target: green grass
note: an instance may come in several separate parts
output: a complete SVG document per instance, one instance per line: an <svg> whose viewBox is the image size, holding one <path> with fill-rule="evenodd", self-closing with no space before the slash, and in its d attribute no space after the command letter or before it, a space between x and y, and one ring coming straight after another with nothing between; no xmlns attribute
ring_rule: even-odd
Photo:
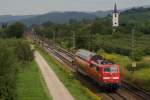
<svg viewBox="0 0 150 100"><path fill-rule="evenodd" d="M136 85L141 87L146 90L150 91L150 67L148 68L144 68L140 70L136 71L135 72L133 75L133 80L132 78L133 83L137 84Z"/></svg>
<svg viewBox="0 0 150 100"><path fill-rule="evenodd" d="M37 65L35 61L32 61L31 64L29 64L25 66L24 67L19 69L19 71L17 79L17 100L52 100L48 93L48 91L42 77Z"/></svg>
<svg viewBox="0 0 150 100"><path fill-rule="evenodd" d="M139 86L140 86L145 89L149 91L150 91L150 62L148 61L146 61L148 60L144 58L143 60L137 63L137 70L134 72L132 81Z"/></svg>
<svg viewBox="0 0 150 100"><path fill-rule="evenodd" d="M46 52L42 49L41 48L37 48L39 52L40 52L51 67L55 72L59 78L64 84L65 86L74 97L77 100L99 100L100 98L96 96L96 95L91 92L90 91L90 90L81 85L80 82L75 79L72 73L73 72L68 71L70 70L65 69L61 66L64 66L61 64L52 57Z"/></svg>

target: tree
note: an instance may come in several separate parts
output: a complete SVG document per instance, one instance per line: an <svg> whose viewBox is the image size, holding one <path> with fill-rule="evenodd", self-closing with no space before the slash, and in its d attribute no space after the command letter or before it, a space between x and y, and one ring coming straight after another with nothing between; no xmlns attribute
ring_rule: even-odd
<svg viewBox="0 0 150 100"><path fill-rule="evenodd" d="M0 98L2 98L4 100L15 100L16 94L15 89L16 91L16 77L17 67L18 65L17 60L14 54L13 53L13 49L6 45L9 45L5 42L0 40Z"/></svg>
<svg viewBox="0 0 150 100"><path fill-rule="evenodd" d="M33 58L33 53L29 45L29 44L26 43L26 41L24 41L16 39L0 39L0 100L16 100L16 85L17 75L19 68L26 64L26 63L23 62L28 62L32 60Z"/></svg>
<svg viewBox="0 0 150 100"><path fill-rule="evenodd" d="M9 38L16 37L14 38L19 38L23 37L23 34L25 30L25 25L23 23L17 22L11 25L7 28L7 35Z"/></svg>
<svg viewBox="0 0 150 100"><path fill-rule="evenodd" d="M24 63L27 63L33 60L34 58L33 51L31 49L29 44L24 41L21 41L17 43L16 46L15 53L17 56L18 60Z"/></svg>

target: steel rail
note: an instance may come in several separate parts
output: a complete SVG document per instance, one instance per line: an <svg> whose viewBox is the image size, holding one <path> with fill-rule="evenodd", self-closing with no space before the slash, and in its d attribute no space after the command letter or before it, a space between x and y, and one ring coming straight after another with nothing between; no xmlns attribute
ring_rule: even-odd
<svg viewBox="0 0 150 100"><path fill-rule="evenodd" d="M145 100L150 100L150 92L148 92L140 88L139 88L132 84L124 80L122 82L122 86L130 91L133 91L131 92ZM63 50L60 46L61 52L67 53L65 54L68 55L68 56L73 58L73 54L64 49ZM125 100L125 98L123 99ZM118 94L118 93L117 92L117 94Z"/></svg>
<svg viewBox="0 0 150 100"><path fill-rule="evenodd" d="M64 53L67 51L64 52L64 51L60 52L62 51L59 51L56 50L52 47L49 47L48 51L50 48L54 49L52 50L50 50L53 54L59 58L65 63L69 66L72 66L72 60L68 60L69 57L70 59L70 55L72 58L72 54L71 56L70 53L67 53L66 56L62 54L62 52ZM118 93L110 93L105 95L109 96L111 99L116 100L121 100L119 99L123 100L127 100L127 98L126 97L121 95ZM70 67L73 69L71 70L75 70L74 67ZM63 50L62 48L61 50ZM68 58L67 57L68 55Z"/></svg>

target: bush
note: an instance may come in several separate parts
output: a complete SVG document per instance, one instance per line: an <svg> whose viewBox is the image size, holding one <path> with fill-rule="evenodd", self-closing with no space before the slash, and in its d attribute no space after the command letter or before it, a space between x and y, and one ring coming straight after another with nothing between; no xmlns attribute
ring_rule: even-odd
<svg viewBox="0 0 150 100"><path fill-rule="evenodd" d="M19 38L23 37L23 34L25 29L25 25L23 23L17 22L11 25L6 29L7 37L12 38L12 37Z"/></svg>
<svg viewBox="0 0 150 100"><path fill-rule="evenodd" d="M33 54L32 50L31 50L29 45L24 41L12 39L5 39L0 40L0 99L5 100L16 100L16 83L17 69L21 66L23 62L28 62L32 60L33 58Z"/></svg>
<svg viewBox="0 0 150 100"><path fill-rule="evenodd" d="M137 63L137 70L143 69L147 69L150 68L150 62L144 61Z"/></svg>
<svg viewBox="0 0 150 100"><path fill-rule="evenodd" d="M144 52L142 51L136 51L135 54L135 59L136 61L140 61L143 57L144 56Z"/></svg>
<svg viewBox="0 0 150 100"><path fill-rule="evenodd" d="M15 51L17 55L18 59L19 60L24 63L26 63L32 61L34 57L33 52L30 48L30 44L29 46L26 42L19 41L16 46L16 50Z"/></svg>

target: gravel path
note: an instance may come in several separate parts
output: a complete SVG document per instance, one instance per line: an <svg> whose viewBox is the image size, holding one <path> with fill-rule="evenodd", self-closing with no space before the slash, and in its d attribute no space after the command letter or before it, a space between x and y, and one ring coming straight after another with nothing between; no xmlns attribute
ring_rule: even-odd
<svg viewBox="0 0 150 100"><path fill-rule="evenodd" d="M35 51L35 59L38 65L39 69L40 69L45 81L51 96L52 96L53 100L74 100L74 98L72 96L65 87L62 82L61 82L53 71L45 60L40 54L39 52Z"/></svg>

